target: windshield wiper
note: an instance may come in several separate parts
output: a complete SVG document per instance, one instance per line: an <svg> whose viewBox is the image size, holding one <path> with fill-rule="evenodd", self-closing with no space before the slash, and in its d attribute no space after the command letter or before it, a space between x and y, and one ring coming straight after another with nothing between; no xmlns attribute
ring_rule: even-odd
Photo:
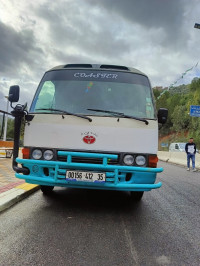
<svg viewBox="0 0 200 266"><path fill-rule="evenodd" d="M59 112L63 114L76 116L77 117L83 118L89 120L91 123L92 121L92 119L91 118L86 116L73 113L58 109L48 108L38 108L40 109L35 109L37 110L52 111Z"/></svg>
<svg viewBox="0 0 200 266"><path fill-rule="evenodd" d="M106 110L96 109L89 109L91 108L87 109L88 110L97 112L101 112L114 114L119 115L124 115L124 113L117 112L113 111Z"/></svg>
<svg viewBox="0 0 200 266"><path fill-rule="evenodd" d="M145 122L146 126L147 125L150 123L145 119L136 117L128 115L127 115L123 113L112 111L107 110L95 109L86 109L88 110L98 112L110 113L114 115L119 116L123 118L129 118L137 120L143 122Z"/></svg>

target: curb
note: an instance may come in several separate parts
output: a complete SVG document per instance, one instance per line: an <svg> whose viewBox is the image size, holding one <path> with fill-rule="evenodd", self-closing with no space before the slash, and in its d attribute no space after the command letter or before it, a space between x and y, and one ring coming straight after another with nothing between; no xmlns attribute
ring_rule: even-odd
<svg viewBox="0 0 200 266"><path fill-rule="evenodd" d="M20 201L27 197L36 191L39 190L40 186L26 183L24 183L22 184L17 186L0 194L0 212L1 212L7 209L15 204Z"/></svg>

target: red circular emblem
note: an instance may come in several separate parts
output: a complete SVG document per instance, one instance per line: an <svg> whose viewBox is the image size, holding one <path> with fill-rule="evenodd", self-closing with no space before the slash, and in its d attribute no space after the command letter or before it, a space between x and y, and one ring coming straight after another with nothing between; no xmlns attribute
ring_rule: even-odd
<svg viewBox="0 0 200 266"><path fill-rule="evenodd" d="M84 137L83 140L86 144L93 144L96 140L97 139L93 136L88 135Z"/></svg>

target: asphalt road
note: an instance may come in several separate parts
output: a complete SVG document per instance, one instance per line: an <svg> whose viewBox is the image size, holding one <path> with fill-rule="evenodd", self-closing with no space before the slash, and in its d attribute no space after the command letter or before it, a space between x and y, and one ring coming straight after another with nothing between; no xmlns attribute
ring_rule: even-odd
<svg viewBox="0 0 200 266"><path fill-rule="evenodd" d="M142 201L138 204L132 203L127 192L115 192L56 188L54 193L51 197L43 196L40 191L14 206L0 215L0 266L19 265L40 265L105 266L118 265L122 266L137 265L176 265L180 266L187 265L200 265L200 196L200 173L187 172L185 168L164 163L159 164L165 168L165 172L161 174L158 180L163 182L162 188L144 194Z"/></svg>

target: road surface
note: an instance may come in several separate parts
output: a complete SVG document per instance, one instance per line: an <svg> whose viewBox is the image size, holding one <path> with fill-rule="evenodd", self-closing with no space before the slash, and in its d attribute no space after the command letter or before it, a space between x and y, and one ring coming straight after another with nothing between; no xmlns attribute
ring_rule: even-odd
<svg viewBox="0 0 200 266"><path fill-rule="evenodd" d="M144 194L142 201L138 204L132 203L127 192L115 192L56 188L52 196L45 196L39 191L11 208L0 215L0 265L4 266L43 265L101 266L158 265L196 265L200 265L200 186L200 173L187 172L186 168L160 162L159 166L165 167L164 173L160 174L158 180L163 182L162 188Z"/></svg>

